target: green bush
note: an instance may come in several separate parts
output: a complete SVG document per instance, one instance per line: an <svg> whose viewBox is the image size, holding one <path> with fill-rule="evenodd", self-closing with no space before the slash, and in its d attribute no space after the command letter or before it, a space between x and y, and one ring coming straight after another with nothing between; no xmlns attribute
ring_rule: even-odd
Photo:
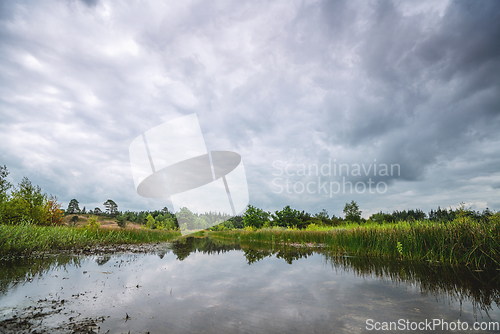
<svg viewBox="0 0 500 334"><path fill-rule="evenodd" d="M97 221L97 217L93 216L91 216L88 220L88 224L86 226L89 228L96 229L100 227L100 223Z"/></svg>
<svg viewBox="0 0 500 334"><path fill-rule="evenodd" d="M125 228L127 224L127 221L123 215L119 215L116 217L116 221L119 227L121 228Z"/></svg>

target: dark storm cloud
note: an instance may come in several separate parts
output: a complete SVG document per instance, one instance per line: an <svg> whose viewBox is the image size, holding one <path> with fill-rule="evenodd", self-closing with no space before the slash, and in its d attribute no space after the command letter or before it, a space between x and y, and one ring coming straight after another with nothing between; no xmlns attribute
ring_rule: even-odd
<svg viewBox="0 0 500 334"><path fill-rule="evenodd" d="M92 7L98 4L99 0L79 0L81 1L85 4L90 7Z"/></svg>
<svg viewBox="0 0 500 334"><path fill-rule="evenodd" d="M465 147L478 144L483 136L497 136L492 128L499 125L500 95L491 93L498 92L498 80L494 75L499 72L498 48L496 41L500 32L498 18L500 5L494 2L451 2L436 27L428 28L423 14L407 18L390 0L374 3L369 18L367 31L359 40L359 55L362 73L366 75L365 83L361 82L362 91L352 92L357 98L346 112L349 122L338 122L337 134L332 135L331 142L342 142L353 148L363 145L372 146L380 158L402 164L404 178L412 180L422 177L426 167L434 163L439 156L446 154L449 158L459 154ZM331 118L333 124L337 114Z"/></svg>

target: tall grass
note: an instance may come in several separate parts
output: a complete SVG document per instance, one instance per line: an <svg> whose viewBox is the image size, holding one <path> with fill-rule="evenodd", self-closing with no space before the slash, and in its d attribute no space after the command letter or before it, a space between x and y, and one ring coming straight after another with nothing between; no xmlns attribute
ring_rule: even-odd
<svg viewBox="0 0 500 334"><path fill-rule="evenodd" d="M39 251L45 251L78 248L100 244L124 244L147 243L168 241L180 235L180 232L147 230L141 229L108 229L81 227L77 228L62 226L38 226L24 222L18 225L0 225L0 256L23 254L28 254Z"/></svg>
<svg viewBox="0 0 500 334"><path fill-rule="evenodd" d="M453 265L461 264L479 268L490 266L500 266L500 222L497 216L480 223L466 217L447 223L432 223L423 221L411 222L404 222L396 225L392 224L380 225L376 224L365 226L350 226L325 230L308 231L304 230L280 230L264 229L256 231L230 231L212 232L211 237L229 238L244 241L261 241L275 243L317 243L340 255L345 254L375 257L382 257L437 262Z"/></svg>

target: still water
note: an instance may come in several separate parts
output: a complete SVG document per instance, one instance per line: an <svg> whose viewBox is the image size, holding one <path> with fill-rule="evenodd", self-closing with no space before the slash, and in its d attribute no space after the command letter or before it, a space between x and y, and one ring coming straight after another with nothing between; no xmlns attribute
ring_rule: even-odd
<svg viewBox="0 0 500 334"><path fill-rule="evenodd" d="M0 332L8 319L32 315L28 320L30 329L55 333L72 331L70 324L87 319L93 319L95 332L104 333L239 333L347 333L374 332L376 328L397 325L400 330L420 326L415 332L447 332L445 328L468 328L467 332L473 333L472 327L476 321L491 328L480 333L497 332L491 323L500 322L500 271L474 272L443 267L407 263L378 261L352 257L333 257L318 249L287 247L251 243L235 244L208 239L187 238L184 242L165 245L148 254L115 254L81 257L65 255L53 256L43 259L28 259L0 262ZM431 331L428 323L435 321Z"/></svg>

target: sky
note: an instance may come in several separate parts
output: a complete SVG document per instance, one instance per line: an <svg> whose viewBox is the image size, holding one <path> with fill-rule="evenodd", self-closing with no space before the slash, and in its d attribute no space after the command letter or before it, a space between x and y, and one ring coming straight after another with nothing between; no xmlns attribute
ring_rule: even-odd
<svg viewBox="0 0 500 334"><path fill-rule="evenodd" d="M249 203L270 212L287 206L312 213L325 209L340 217L346 201L356 200L365 218L377 212L420 208L425 212L438 208L457 207L461 202L475 210L500 210L500 35L500 2L496 1L175 1L166 1L47 0L0 2L0 165L8 166L10 183L17 184L26 176L66 207L73 197L89 210L100 206L109 198L117 202L119 210L155 210L171 205L167 199L148 199L137 195L131 170L129 148L134 139L155 126L196 113L207 149L240 153L248 184Z"/></svg>

